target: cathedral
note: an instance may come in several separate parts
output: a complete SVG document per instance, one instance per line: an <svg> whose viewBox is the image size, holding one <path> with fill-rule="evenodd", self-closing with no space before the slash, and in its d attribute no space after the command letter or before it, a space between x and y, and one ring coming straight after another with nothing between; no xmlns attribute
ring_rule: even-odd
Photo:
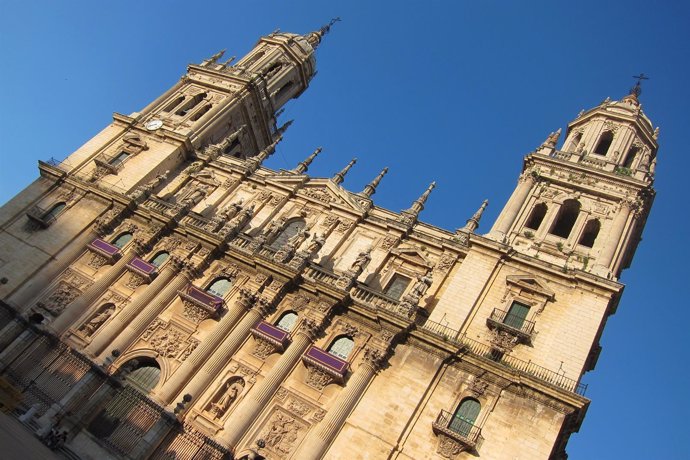
<svg viewBox="0 0 690 460"><path fill-rule="evenodd" d="M616 311L624 286L617 280L633 257L653 201L658 131L641 109L639 82L627 95L585 111L526 156L513 193L486 235L477 233L486 202L458 230L445 230L418 220L435 185L431 183L407 209L397 212L378 207L372 200L386 168L360 191L346 190L342 184L355 159L329 179L306 174L321 152L318 148L289 170L273 170L261 165L279 146L290 125L276 123L282 107L305 91L316 72L316 51L331 25L304 35L276 32L261 38L250 52L236 62L219 53L189 69L175 85L138 112L113 115L112 122L63 161L39 162L39 177L0 209L0 405L43 440L60 432L63 454L82 459L460 459L566 459L567 439L580 428L589 405L581 377L596 366L605 320Z"/></svg>

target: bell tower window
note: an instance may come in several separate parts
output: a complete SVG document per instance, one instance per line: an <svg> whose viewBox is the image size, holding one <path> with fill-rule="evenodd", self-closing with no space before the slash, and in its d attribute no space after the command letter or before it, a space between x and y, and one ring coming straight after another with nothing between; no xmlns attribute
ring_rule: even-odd
<svg viewBox="0 0 690 460"><path fill-rule="evenodd" d="M192 122L197 121L210 110L212 106L208 104L205 106L193 115L190 119Z"/></svg>
<svg viewBox="0 0 690 460"><path fill-rule="evenodd" d="M582 138L582 133L580 132L581 133L576 133L572 138L568 147L568 151L571 152L577 151L576 150Z"/></svg>
<svg viewBox="0 0 690 460"><path fill-rule="evenodd" d="M622 166L626 168L631 168L634 161L639 151L639 147L634 146L629 149L629 150L623 162Z"/></svg>
<svg viewBox="0 0 690 460"><path fill-rule="evenodd" d="M184 101L184 96L179 96L167 106L163 109L163 112L171 112L180 104Z"/></svg>
<svg viewBox="0 0 690 460"><path fill-rule="evenodd" d="M538 230L543 221L548 208L545 203L540 203L535 206L530 215L524 227L534 230Z"/></svg>
<svg viewBox="0 0 690 460"><path fill-rule="evenodd" d="M600 138L594 150L594 154L604 156L607 154L610 147L613 141L613 133L610 131L605 131Z"/></svg>
<svg viewBox="0 0 690 460"><path fill-rule="evenodd" d="M579 214L581 205L577 200L570 199L565 201L561 207L549 233L564 238L568 238L577 218Z"/></svg>
<svg viewBox="0 0 690 460"><path fill-rule="evenodd" d="M594 244L599 232L600 228L600 223L598 219L593 219L588 221L579 240L578 244L591 248Z"/></svg>
<svg viewBox="0 0 690 460"><path fill-rule="evenodd" d="M205 98L207 94L204 92L197 95L193 97L182 106L175 114L179 116L185 116Z"/></svg>

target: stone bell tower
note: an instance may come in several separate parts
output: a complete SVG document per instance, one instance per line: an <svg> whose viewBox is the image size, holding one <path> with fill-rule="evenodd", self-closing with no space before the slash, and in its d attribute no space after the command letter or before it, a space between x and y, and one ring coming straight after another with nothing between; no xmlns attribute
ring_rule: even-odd
<svg viewBox="0 0 690 460"><path fill-rule="evenodd" d="M560 266L565 270L578 269L608 278L617 279L622 269L628 266L638 243L655 195L653 185L657 151L658 128L654 129L650 119L643 113L639 97L641 92L639 81L625 97L618 101L612 101L608 98L598 106L582 112L568 125L564 146L559 151L557 144L561 130L552 133L540 147L525 157L523 169L517 187L496 221L488 236L511 245L517 251Z"/></svg>

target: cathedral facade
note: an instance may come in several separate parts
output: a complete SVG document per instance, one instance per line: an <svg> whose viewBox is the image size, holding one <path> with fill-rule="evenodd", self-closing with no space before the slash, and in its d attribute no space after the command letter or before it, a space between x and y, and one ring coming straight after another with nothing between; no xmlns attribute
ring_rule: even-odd
<svg viewBox="0 0 690 460"><path fill-rule="evenodd" d="M386 168L358 193L341 186L355 159L331 178L311 178L306 171L321 151L317 149L291 170L271 171L261 163L274 152L289 126L276 126L280 108L306 90L316 70L315 52L327 28L304 35L277 32L260 39L250 53L235 63L216 54L199 65L190 65L183 79L139 112L113 116L113 122L62 162L39 162L40 177L0 209L0 373L3 404L42 437L59 428L66 433L65 448L80 458L412 459L564 459L568 437L579 429L589 405L580 377L595 366L607 317L616 310L623 288L617 277L630 264L653 201L658 132L640 108L639 85L619 101L606 100L569 123L559 150L560 129L526 157L514 191L487 235L476 234L485 202L460 230L448 231L418 220L435 184L431 183L407 209L397 213L374 205L372 198Z"/></svg>

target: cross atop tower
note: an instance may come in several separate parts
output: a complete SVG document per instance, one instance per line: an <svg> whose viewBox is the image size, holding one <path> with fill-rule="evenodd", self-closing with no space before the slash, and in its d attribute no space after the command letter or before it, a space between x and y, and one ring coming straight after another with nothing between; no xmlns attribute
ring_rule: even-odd
<svg viewBox="0 0 690 460"><path fill-rule="evenodd" d="M641 84L642 80L647 80L650 78L644 75L644 73L640 73L639 75L631 77L638 80L637 81L634 87L630 89L630 94L632 94L636 96L640 95L642 91L641 88Z"/></svg>

